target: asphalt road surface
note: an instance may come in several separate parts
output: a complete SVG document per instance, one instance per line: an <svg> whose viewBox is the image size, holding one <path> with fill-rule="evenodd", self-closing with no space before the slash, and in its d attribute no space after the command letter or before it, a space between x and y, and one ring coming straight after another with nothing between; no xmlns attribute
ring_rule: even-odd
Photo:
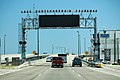
<svg viewBox="0 0 120 80"><path fill-rule="evenodd" d="M0 80L120 80L120 77L118 76L107 74L93 70L88 68L87 66L83 65L83 67L72 67L68 64L66 64L65 63L64 68L51 68L51 67L50 63L46 63L41 65L36 65L25 68L22 70L10 73L4 75L0 75Z"/></svg>

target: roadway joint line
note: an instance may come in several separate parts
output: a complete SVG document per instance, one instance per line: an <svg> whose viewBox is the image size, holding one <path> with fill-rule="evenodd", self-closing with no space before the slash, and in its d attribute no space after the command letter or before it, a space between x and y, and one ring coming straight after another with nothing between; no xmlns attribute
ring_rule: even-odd
<svg viewBox="0 0 120 80"><path fill-rule="evenodd" d="M40 73L32 78L31 80L35 80L34 79L41 76L44 72L49 71L47 70L51 68L48 68L44 70Z"/></svg>
<svg viewBox="0 0 120 80"><path fill-rule="evenodd" d="M88 80L86 77L81 74L80 74L76 71L75 70L72 66L71 68L72 72L74 72L77 76L83 80Z"/></svg>
<svg viewBox="0 0 120 80"><path fill-rule="evenodd" d="M78 73L72 68L69 69L73 70L71 71L77 74L75 75L79 75L77 76L81 77L83 76Z"/></svg>
<svg viewBox="0 0 120 80"><path fill-rule="evenodd" d="M83 77L79 74L76 74L80 77Z"/></svg>
<svg viewBox="0 0 120 80"><path fill-rule="evenodd" d="M41 74L37 75L39 76L43 75Z"/></svg>
<svg viewBox="0 0 120 80"><path fill-rule="evenodd" d="M92 70L95 71L103 73L110 75L111 75L115 76L120 77L120 75L117 74L108 70L109 71L105 71L108 69L98 69L92 68L88 67L90 68L87 67L87 68Z"/></svg>

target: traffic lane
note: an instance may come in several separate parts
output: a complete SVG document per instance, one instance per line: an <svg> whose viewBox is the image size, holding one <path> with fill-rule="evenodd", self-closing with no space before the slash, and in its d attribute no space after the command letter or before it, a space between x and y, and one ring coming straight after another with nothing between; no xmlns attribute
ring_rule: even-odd
<svg viewBox="0 0 120 80"><path fill-rule="evenodd" d="M45 71L50 68L50 66L45 64L44 65L40 65L34 66L31 67L31 66L20 71L15 71L17 72L10 73L3 75L0 76L0 80L32 80L37 76Z"/></svg>
<svg viewBox="0 0 120 80"><path fill-rule="evenodd" d="M120 77L116 77L116 76L109 75L102 73L89 69L83 65L83 67L71 67L68 65L66 63L64 68L51 68L51 65L47 63L48 64L34 66L17 72L15 72L8 74L0 76L0 80L62 80L60 79L65 80L102 80L100 79L105 80L119 80L120 78Z"/></svg>
<svg viewBox="0 0 120 80"><path fill-rule="evenodd" d="M69 66L62 68L56 68L58 67L54 68L50 68L41 74L40 74L35 78L32 80L87 80L85 79L79 75L77 74L75 73L77 72L72 71L70 67L71 66L67 67Z"/></svg>
<svg viewBox="0 0 120 80"><path fill-rule="evenodd" d="M76 74L80 75L82 77L86 80L120 80L120 77L119 77L112 75L107 74L100 72L92 70L87 67L83 66L84 67L71 67L72 70L76 72Z"/></svg>
<svg viewBox="0 0 120 80"><path fill-rule="evenodd" d="M116 69L106 67L100 68L96 68L86 67L88 68L95 71L107 74L112 75L119 77L120 77L120 70L119 69L115 70Z"/></svg>

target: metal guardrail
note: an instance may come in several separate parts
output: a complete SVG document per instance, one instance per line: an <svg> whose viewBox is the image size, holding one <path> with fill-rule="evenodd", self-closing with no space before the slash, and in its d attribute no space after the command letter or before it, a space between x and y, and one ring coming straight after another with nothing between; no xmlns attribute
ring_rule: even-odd
<svg viewBox="0 0 120 80"><path fill-rule="evenodd" d="M96 62L83 60L82 61L88 64L88 66L100 68L104 67L103 66L103 64L99 62Z"/></svg>
<svg viewBox="0 0 120 80"><path fill-rule="evenodd" d="M45 55L39 56L35 55L37 56L34 56L26 58L26 61L31 61L44 58L50 55Z"/></svg>
<svg viewBox="0 0 120 80"><path fill-rule="evenodd" d="M5 60L1 60L1 64L6 64L6 61ZM12 61L13 60L9 59L9 63L12 63Z"/></svg>
<svg viewBox="0 0 120 80"><path fill-rule="evenodd" d="M81 60L84 62L88 64L88 66L95 67L95 62L91 61Z"/></svg>

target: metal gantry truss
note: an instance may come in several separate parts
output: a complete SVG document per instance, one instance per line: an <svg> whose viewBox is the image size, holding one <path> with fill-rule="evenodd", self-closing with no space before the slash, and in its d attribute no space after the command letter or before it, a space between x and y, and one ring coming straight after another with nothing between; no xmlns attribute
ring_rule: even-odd
<svg viewBox="0 0 120 80"><path fill-rule="evenodd" d="M21 55L22 60L24 60L26 57L26 52L25 54L26 50L27 38L27 36L26 31L29 30L39 30L39 28L38 17L36 13L36 17L31 18L29 13L28 15L27 13L27 17L26 18L22 18L21 23L19 23L19 37L18 35L19 40L19 44L18 51ZM39 54L39 49L38 52Z"/></svg>
<svg viewBox="0 0 120 80"><path fill-rule="evenodd" d="M67 15L69 13L73 14L71 15L78 14L80 15L80 25L81 26L77 27L78 29L94 29L95 39L95 43L97 43L96 39L97 37L97 30L96 25L97 27L96 20L97 18L92 16L92 12L93 13L97 12L97 10L32 10L34 11L29 10L25 11L26 10L20 12L23 14L27 14L27 15L24 19L23 17L20 24L19 22L19 33L20 31L19 36L19 46L18 48L21 55L22 59L25 59L26 57L26 53L25 55L26 50L26 46L25 46L27 42L26 39L26 30L37 30L41 29L39 26L39 15L46 15L51 13L53 15L58 15L62 13L63 15ZM65 28L61 27L49 27L49 26L44 29L76 29L76 28L76 27L63 27ZM96 51L94 53L95 56L94 59L96 61L98 60L97 55L98 57L97 50L96 46L95 45L95 49ZM32 14L33 18L31 18L31 14ZM83 15L86 13L88 15ZM39 39L38 42L39 44ZM39 47L38 50L39 51ZM39 52L37 53L39 54Z"/></svg>

